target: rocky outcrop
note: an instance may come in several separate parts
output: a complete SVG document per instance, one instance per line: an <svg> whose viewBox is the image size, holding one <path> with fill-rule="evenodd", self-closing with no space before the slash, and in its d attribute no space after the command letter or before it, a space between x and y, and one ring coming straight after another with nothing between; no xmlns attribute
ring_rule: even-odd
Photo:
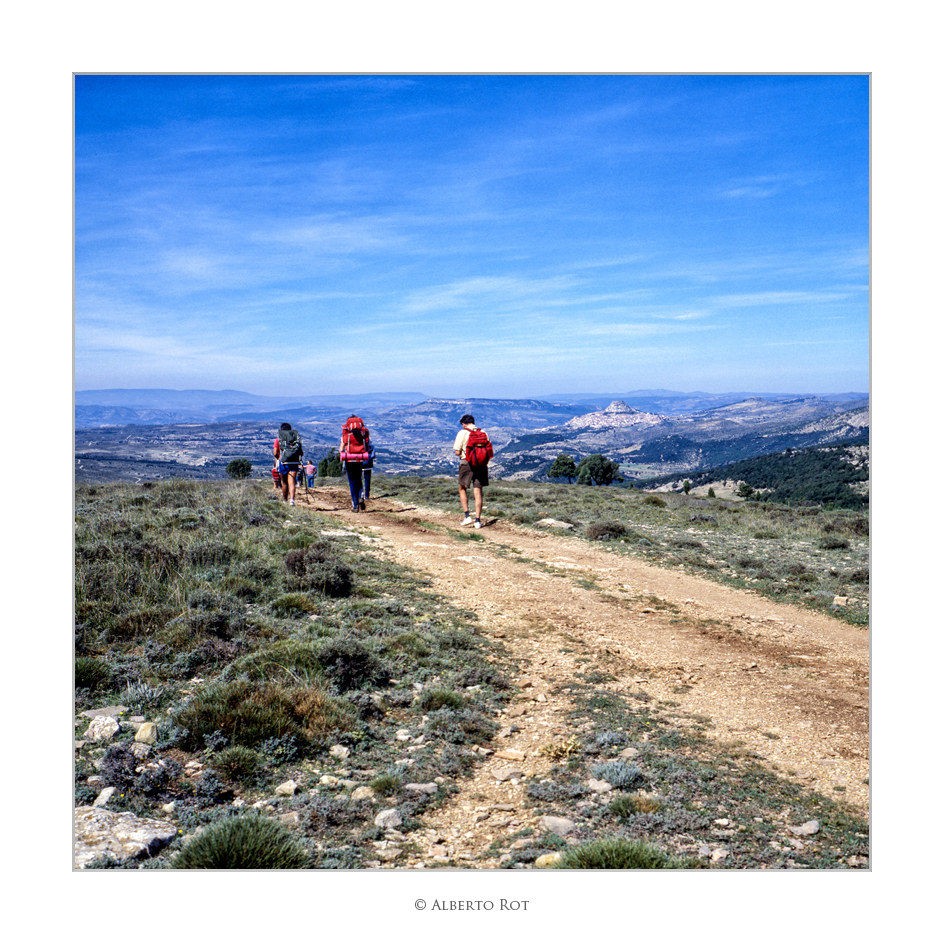
<svg viewBox="0 0 944 944"><path fill-rule="evenodd" d="M99 807L77 807L74 813L75 842L74 851L74 868L84 868L90 861L111 856L121 862L134 858L150 857L173 840L177 834L177 827L170 822L141 818L126 812L112 812Z"/></svg>

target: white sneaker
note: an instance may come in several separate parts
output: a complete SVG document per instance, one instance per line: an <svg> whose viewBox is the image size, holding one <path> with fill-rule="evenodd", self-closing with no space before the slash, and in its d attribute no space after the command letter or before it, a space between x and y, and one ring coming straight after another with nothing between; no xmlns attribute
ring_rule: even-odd
<svg viewBox="0 0 944 944"><path fill-rule="evenodd" d="M480 520L479 519L475 519L474 526L477 529L481 529L482 525Z"/></svg>
<svg viewBox="0 0 944 944"><path fill-rule="evenodd" d="M464 519L461 523L461 526L467 526L472 524L473 520L470 515L466 515Z"/></svg>

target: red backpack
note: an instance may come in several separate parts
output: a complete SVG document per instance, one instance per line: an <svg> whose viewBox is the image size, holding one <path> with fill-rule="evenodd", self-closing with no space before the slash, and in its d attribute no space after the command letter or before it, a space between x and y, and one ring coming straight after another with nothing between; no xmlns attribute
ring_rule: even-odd
<svg viewBox="0 0 944 944"><path fill-rule="evenodd" d="M360 417L351 416L344 425L342 429L342 446L340 456L341 460L346 462L365 463L369 460L369 450L370 446L369 431Z"/></svg>
<svg viewBox="0 0 944 944"><path fill-rule="evenodd" d="M469 435L465 449L466 461L472 466L485 466L493 456L493 448L488 436L483 430L474 429L469 431Z"/></svg>

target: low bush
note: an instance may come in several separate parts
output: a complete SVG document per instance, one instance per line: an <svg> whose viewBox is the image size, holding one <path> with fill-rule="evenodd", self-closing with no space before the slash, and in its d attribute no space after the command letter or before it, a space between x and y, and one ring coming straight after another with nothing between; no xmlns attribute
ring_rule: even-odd
<svg viewBox="0 0 944 944"><path fill-rule="evenodd" d="M609 838L567 848L555 866L561 869L677 869L691 867L691 863L680 860L645 842L618 838Z"/></svg>
<svg viewBox="0 0 944 944"><path fill-rule="evenodd" d="M427 734L453 744L478 743L489 740L497 729L494 723L476 710L468 708L457 709L442 708L429 713L424 730Z"/></svg>
<svg viewBox="0 0 944 944"><path fill-rule="evenodd" d="M353 574L350 567L342 560L338 552L332 544L323 540L318 540L300 549L291 550L285 557L285 566L295 588L313 590L325 596L333 598L343 598L351 595L353 586Z"/></svg>
<svg viewBox="0 0 944 944"><path fill-rule="evenodd" d="M597 779L606 781L616 788L625 789L642 779L642 772L636 764L628 764L622 761L610 761L593 767L592 774Z"/></svg>
<svg viewBox="0 0 944 944"><path fill-rule="evenodd" d="M309 854L293 837L286 827L275 820L256 814L244 814L213 823L190 841L172 861L173 869L305 869L309 862Z"/></svg>
<svg viewBox="0 0 944 944"><path fill-rule="evenodd" d="M401 788L402 784L402 779L399 775L391 774L380 774L370 781L369 785L375 794L386 797L397 794Z"/></svg>
<svg viewBox="0 0 944 944"><path fill-rule="evenodd" d="M212 767L230 779L239 782L250 781L260 772L264 764L263 756L258 752L242 745L234 745L223 749L211 759Z"/></svg>
<svg viewBox="0 0 944 944"><path fill-rule="evenodd" d="M79 689L86 689L90 691L96 691L106 687L112 675L112 670L108 663L104 660L92 657L81 656L75 659L74 680L74 688Z"/></svg>
<svg viewBox="0 0 944 944"><path fill-rule="evenodd" d="M629 530L622 524L615 522L596 522L587 526L586 531L586 536L591 540L599 540L604 541L621 539L629 534Z"/></svg>
<svg viewBox="0 0 944 944"><path fill-rule="evenodd" d="M435 711L444 708L460 709L465 703L461 695L446 689L428 689L421 694L418 700L418 707L425 712Z"/></svg>
<svg viewBox="0 0 944 944"><path fill-rule="evenodd" d="M203 748L206 738L220 732L231 745L254 747L270 740L293 736L309 741L323 739L328 733L350 729L354 721L352 708L326 693L316 685L290 686L254 683L247 679L208 686L176 713L175 724L188 732L183 739L184 746L194 750Z"/></svg>
<svg viewBox="0 0 944 944"><path fill-rule="evenodd" d="M385 684L389 679L389 672L385 665L362 643L352 637L339 637L328 640L319 650L318 659L326 677L330 678L342 692L364 687Z"/></svg>

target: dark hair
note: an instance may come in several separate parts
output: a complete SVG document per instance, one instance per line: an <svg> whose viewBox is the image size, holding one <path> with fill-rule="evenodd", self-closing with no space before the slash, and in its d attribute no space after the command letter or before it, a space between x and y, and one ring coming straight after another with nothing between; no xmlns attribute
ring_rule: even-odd
<svg viewBox="0 0 944 944"><path fill-rule="evenodd" d="M283 422L280 427L281 430L291 430L292 428L291 423L287 422Z"/></svg>
<svg viewBox="0 0 944 944"><path fill-rule="evenodd" d="M468 424L473 424L474 426L475 421L473 415L467 414L461 417L460 423L463 425Z"/></svg>

